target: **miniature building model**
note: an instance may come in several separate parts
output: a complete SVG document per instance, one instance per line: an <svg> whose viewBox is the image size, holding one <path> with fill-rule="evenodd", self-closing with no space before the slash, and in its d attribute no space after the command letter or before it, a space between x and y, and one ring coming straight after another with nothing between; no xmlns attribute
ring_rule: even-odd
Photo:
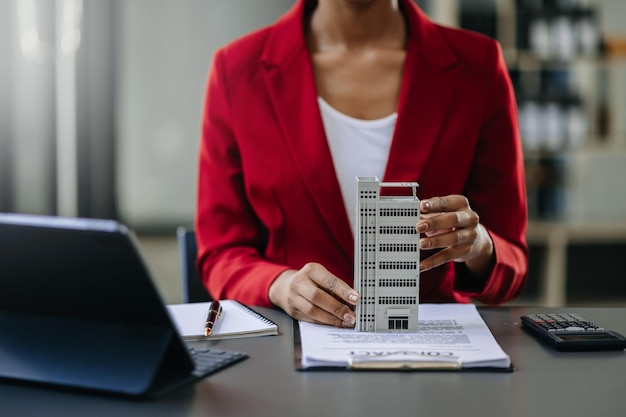
<svg viewBox="0 0 626 417"><path fill-rule="evenodd" d="M420 216L419 201L416 195L417 183L408 182L398 183L388 183L380 182L377 177L357 177L357 191L355 248L354 286L361 296L361 300L356 309L356 331L418 330L419 280L419 250L418 245L419 235L414 227ZM412 196L381 196L380 189L390 187L412 188Z"/></svg>

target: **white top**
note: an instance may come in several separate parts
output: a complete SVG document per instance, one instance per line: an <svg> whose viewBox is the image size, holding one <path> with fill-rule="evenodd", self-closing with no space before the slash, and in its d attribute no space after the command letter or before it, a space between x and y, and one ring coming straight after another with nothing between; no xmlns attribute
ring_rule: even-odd
<svg viewBox="0 0 626 417"><path fill-rule="evenodd" d="M320 97L318 97L319 104L326 135L348 216L354 233L355 226L356 194L356 176L376 176L382 180L384 174L397 118L397 113L376 120L364 120L351 117L340 112L332 107Z"/></svg>

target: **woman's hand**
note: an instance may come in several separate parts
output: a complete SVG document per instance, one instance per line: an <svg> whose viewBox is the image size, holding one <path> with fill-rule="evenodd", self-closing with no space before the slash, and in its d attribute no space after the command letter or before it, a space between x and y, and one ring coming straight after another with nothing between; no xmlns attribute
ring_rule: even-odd
<svg viewBox="0 0 626 417"><path fill-rule="evenodd" d="M486 276L490 271L493 260L493 243L486 229L480 224L478 214L471 209L467 198L461 195L450 195L443 197L435 197L423 200L420 202L421 217L416 226L417 231L426 235L420 239L420 249L430 250L431 249L442 248L442 250L420 262L420 271L425 271L451 261L464 262L474 276Z"/></svg>
<svg viewBox="0 0 626 417"><path fill-rule="evenodd" d="M352 307L358 303L359 299L358 293L342 280L332 274L324 267L317 263L308 263L300 271L288 270L281 273L271 285L268 293L270 301L295 319L315 323L332 325L338 327L355 327L355 314Z"/></svg>

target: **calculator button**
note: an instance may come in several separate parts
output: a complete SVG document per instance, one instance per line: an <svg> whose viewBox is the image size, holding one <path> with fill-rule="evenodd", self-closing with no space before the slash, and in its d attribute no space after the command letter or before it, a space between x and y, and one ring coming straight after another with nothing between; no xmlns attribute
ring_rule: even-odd
<svg viewBox="0 0 626 417"><path fill-rule="evenodd" d="M574 326L569 326L562 330L567 331L572 331L570 332L579 331L584 331L586 330L582 327Z"/></svg>

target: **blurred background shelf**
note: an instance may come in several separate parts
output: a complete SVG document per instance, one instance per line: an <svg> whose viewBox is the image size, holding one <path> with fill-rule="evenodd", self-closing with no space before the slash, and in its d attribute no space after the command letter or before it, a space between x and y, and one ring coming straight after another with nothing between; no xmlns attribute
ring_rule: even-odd
<svg viewBox="0 0 626 417"><path fill-rule="evenodd" d="M626 2L602 0L463 0L448 2L446 21L497 39L501 44L516 92L525 158L530 223L527 235L530 251L528 284L515 303L554 306L586 304L626 304L626 287L623 260L626 254L626 56L623 41L626 37Z"/></svg>
<svg viewBox="0 0 626 417"><path fill-rule="evenodd" d="M591 304L622 305L626 304L626 284L624 268L624 260L626 256L626 225L622 222L586 222L582 223L564 222L542 222L534 221L529 224L527 236L530 249L529 274L526 288L516 303L554 306Z"/></svg>

